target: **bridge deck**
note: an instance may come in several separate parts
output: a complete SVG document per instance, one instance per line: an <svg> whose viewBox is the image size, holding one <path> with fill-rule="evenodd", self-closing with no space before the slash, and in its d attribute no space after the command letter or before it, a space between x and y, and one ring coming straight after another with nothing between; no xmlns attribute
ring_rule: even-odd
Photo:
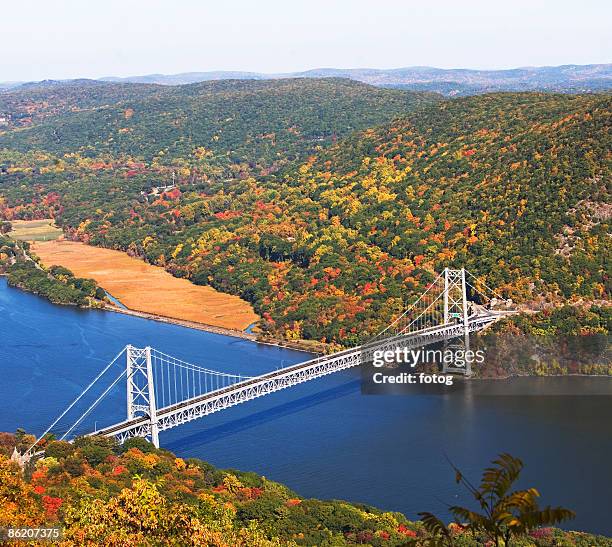
<svg viewBox="0 0 612 547"><path fill-rule="evenodd" d="M453 336L460 336L464 334L463 324L446 324L423 329L407 335L402 335L374 342L296 364L221 388L167 407L157 409L157 420L161 430L168 429L199 416L180 417L173 425L172 418L190 409L202 409L206 407L206 411L199 411L204 415L262 395L257 389L265 385L268 393L340 370L359 365L364 351L390 347L400 344L422 345ZM119 436L124 440L130 436L131 431L141 430L148 427L149 418L146 414L136 418L115 424L90 434L109 436ZM479 310L479 313L470 318L468 332L480 330L508 313ZM211 406L218 401L224 401L215 408ZM305 374L312 369L312 375ZM238 394L246 394L242 398Z"/></svg>

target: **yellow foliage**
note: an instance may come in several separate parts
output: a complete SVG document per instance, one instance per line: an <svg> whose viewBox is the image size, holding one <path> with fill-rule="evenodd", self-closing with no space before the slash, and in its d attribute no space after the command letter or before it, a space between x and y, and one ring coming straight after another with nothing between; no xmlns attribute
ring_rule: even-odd
<svg viewBox="0 0 612 547"><path fill-rule="evenodd" d="M176 259L176 258L182 250L184 246L182 243L179 243L172 252L171 254L172 258Z"/></svg>

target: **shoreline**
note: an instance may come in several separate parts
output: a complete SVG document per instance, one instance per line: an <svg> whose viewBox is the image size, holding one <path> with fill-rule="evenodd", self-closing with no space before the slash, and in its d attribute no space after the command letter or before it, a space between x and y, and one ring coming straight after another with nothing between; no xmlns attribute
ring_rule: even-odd
<svg viewBox="0 0 612 547"><path fill-rule="evenodd" d="M315 351L306 349L298 343L292 343L280 340L261 338L258 335L244 331L239 331L220 327L168 317L157 314L151 314L134 310L121 308L107 304L103 309L107 311L115 312L164 323L171 324L211 333L243 339L260 344L298 351L312 355L324 355ZM480 377L476 376L465 378L470 381L509 380L515 378L541 378L562 377L612 378L612 375L600 374L569 373L567 374L533 375L525 374L512 374L496 377Z"/></svg>
<svg viewBox="0 0 612 547"><path fill-rule="evenodd" d="M136 317L140 318L202 331L232 337L266 345L275 346L280 348L289 349L314 355L318 352L304 348L301 344L294 344L281 340L262 338L255 334L237 330L186 320L134 310L127 308L123 309L113 305L107 304L102 310Z"/></svg>
<svg viewBox="0 0 612 547"><path fill-rule="evenodd" d="M70 303L53 302L44 296L19 285L11 285L7 283L9 287L40 297L48 301L54 305L73 307L84 310L97 310L113 312L163 323L170 324L201 331L250 341L258 344L262 344L302 352L311 355L320 355L323 353L315 351L315 348L309 349L299 342L290 342L278 339L263 337L253 333L186 320L145 312L130 309L126 307L122 308L111 304L106 304L103 306L89 306L85 307ZM7 279L8 277L5 272L0 272L0 277Z"/></svg>
<svg viewBox="0 0 612 547"><path fill-rule="evenodd" d="M121 308L115 305L105 304L103 310L137 317L164 323L173 324L197 330L254 341L257 339L256 335L237 330L201 323L145 312L135 310L127 308Z"/></svg>
<svg viewBox="0 0 612 547"><path fill-rule="evenodd" d="M81 309L107 311L162 323L171 324L191 329L245 340L259 344L274 346L280 348L303 352L313 356L324 355L324 353L315 351L315 348L309 349L305 348L303 343L286 341L278 339L261 337L253 333L186 320L124 308L119 307L108 303L102 307L82 307L72 304L50 302L54 305L74 306ZM570 373L566 374L535 375L525 374L510 374L494 377L486 377L472 376L465 379L472 381L509 380L515 378L534 378L567 377L612 378L612 375L600 374ZM7 283L9 287L47 299L43 296L18 285L13 287ZM0 277L7 279L6 273L0 271Z"/></svg>

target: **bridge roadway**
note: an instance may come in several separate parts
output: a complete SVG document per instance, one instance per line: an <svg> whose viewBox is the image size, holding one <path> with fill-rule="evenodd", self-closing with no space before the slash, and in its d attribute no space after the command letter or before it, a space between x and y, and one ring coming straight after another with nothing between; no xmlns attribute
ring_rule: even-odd
<svg viewBox="0 0 612 547"><path fill-rule="evenodd" d="M277 370L189 399L177 404L157 409L157 419L158 431L162 431L241 403L313 379L361 364L363 354L369 357L375 350L387 350L399 347L418 347L465 335L463 323L450 323L423 329L412 333L392 337L310 360ZM120 443L134 436L149 436L151 428L149 416L143 415L94 432L88 435L115 436ZM468 333L478 331L508 314L508 312L497 312L481 309L468 319Z"/></svg>

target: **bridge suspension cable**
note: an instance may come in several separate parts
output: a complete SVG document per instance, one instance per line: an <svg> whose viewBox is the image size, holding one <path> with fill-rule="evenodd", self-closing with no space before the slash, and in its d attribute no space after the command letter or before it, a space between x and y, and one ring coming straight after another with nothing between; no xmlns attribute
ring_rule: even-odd
<svg viewBox="0 0 612 547"><path fill-rule="evenodd" d="M60 438L60 440L64 440L68 436L98 405L112 389L127 373L125 369L116 378L104 391L94 402L64 434Z"/></svg>
<svg viewBox="0 0 612 547"><path fill-rule="evenodd" d="M250 376L226 373L192 364L160 351L154 348L150 348L150 355L157 409L160 410L207 393L228 387L235 383L250 379Z"/></svg>
<svg viewBox="0 0 612 547"><path fill-rule="evenodd" d="M478 284L480 283L487 290L493 295L498 298L502 301L507 304L511 303L511 300L503 297L496 291L488 286L482 279L475 276L467 270L464 271ZM477 292L482 296L490 300L491 297L466 280L466 284L470 286L473 290Z"/></svg>
<svg viewBox="0 0 612 547"><path fill-rule="evenodd" d="M443 309L438 309L443 302L445 294L443 290L420 312L418 316L417 316L401 330L397 334L402 335L421 330L430 326L441 317L443 318Z"/></svg>
<svg viewBox="0 0 612 547"><path fill-rule="evenodd" d="M33 454L40 441L50 433L56 433L60 441L68 438L100 404L125 377L127 385L127 410L128 418L149 414L152 407L157 411L215 391L224 389L236 383L251 379L251 376L226 373L204 367L182 360L150 347L140 349L127 345L111 360L89 384L45 430L42 434L27 450L27 454ZM125 356L127 365L121 371L102 391L91 405L69 426L59 429L58 424L92 389L111 368L118 363L122 356Z"/></svg>
<svg viewBox="0 0 612 547"><path fill-rule="evenodd" d="M427 287L425 291L411 304L393 321L386 327L368 341L368 345L380 339L401 334L406 333L408 328L415 324L415 320L423 318L426 311L430 309L433 303L437 301L439 297L444 291L444 273L440 273ZM423 326L424 321L421 321L421 329ZM433 312L429 316L433 316Z"/></svg>
<svg viewBox="0 0 612 547"><path fill-rule="evenodd" d="M507 304L511 302L500 295L483 281L467 270L451 270L447 268L438 275L427 286L424 292L420 295L395 319L377 334L366 342L368 346L384 338L395 336L407 335L456 318L463 313L464 305L461 298L466 299L464 287L469 287L485 299L490 301L492 295L499 299ZM491 295L487 294L478 288L478 284L482 285ZM474 284L467 281L467 276L474 280ZM451 272L451 281L446 277Z"/></svg>
<svg viewBox="0 0 612 547"><path fill-rule="evenodd" d="M66 408L28 449L26 452L30 453L34 448L58 423L86 394L100 379L118 360L124 353L127 347L124 347L108 364L70 404Z"/></svg>

